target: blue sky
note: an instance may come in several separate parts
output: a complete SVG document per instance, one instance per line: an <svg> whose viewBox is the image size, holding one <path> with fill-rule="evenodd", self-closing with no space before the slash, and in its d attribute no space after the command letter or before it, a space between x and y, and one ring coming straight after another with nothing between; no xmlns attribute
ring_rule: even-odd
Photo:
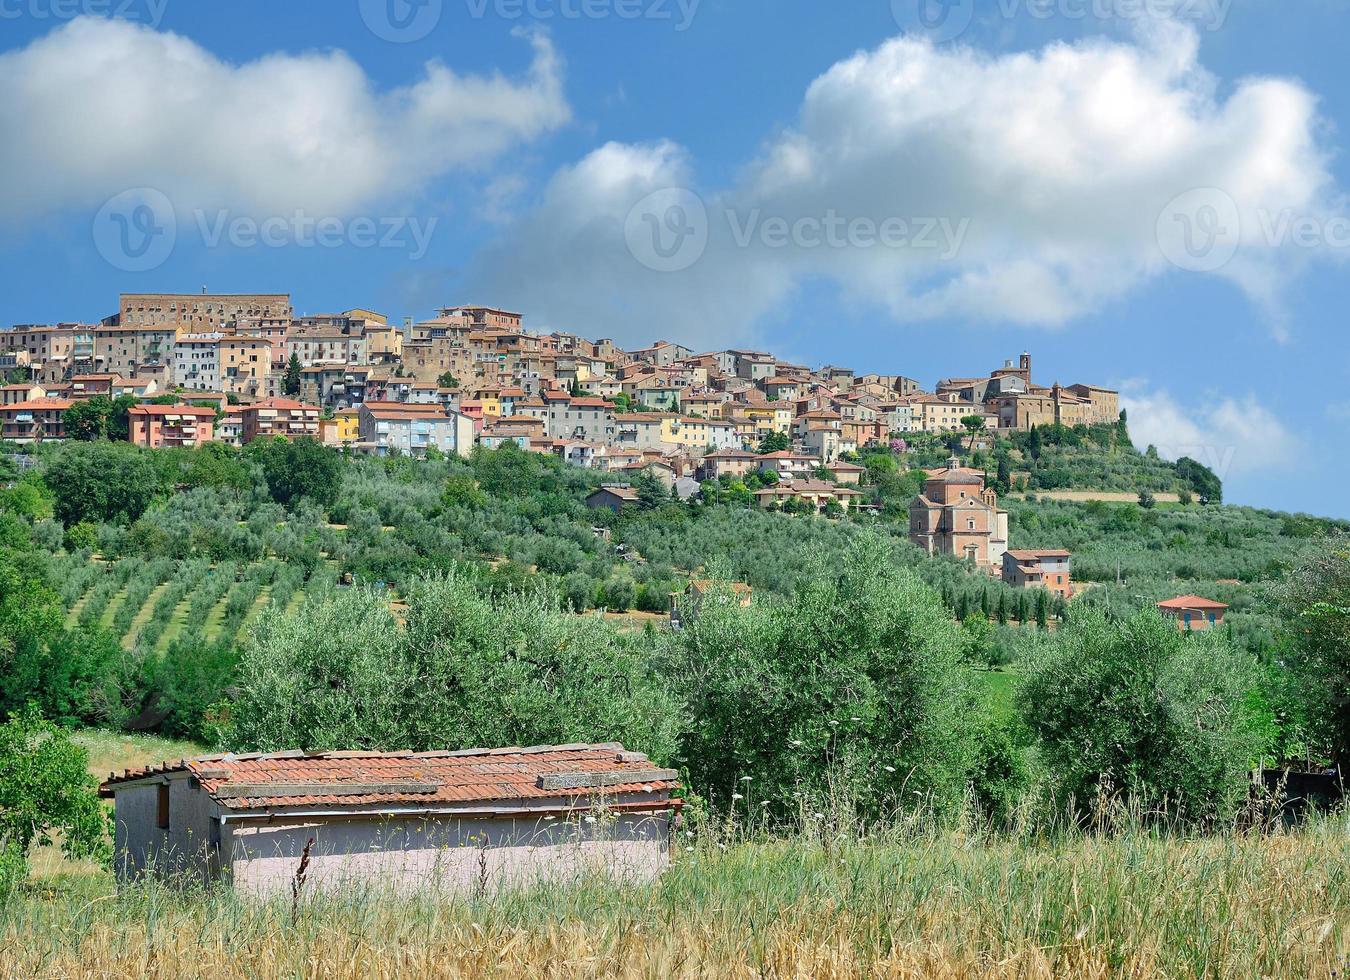
<svg viewBox="0 0 1350 980"><path fill-rule="evenodd" d="M1138 439L1207 461L1225 477L1230 501L1344 516L1350 417L1350 359L1343 333L1350 231L1345 151L1350 109L1343 45L1350 8L1344 0L857 0L432 0L413 8L404 0L0 0L0 280L0 324L94 319L114 310L118 291L289 291L302 312L370 306L397 318L428 315L437 305L476 301L522 309L529 323L639 344L664 336L702 348L753 344L810 364L842 363L921 379L980 374L1027 349L1041 381L1109 383L1124 390ZM127 251L128 236L149 228L154 248Z"/></svg>

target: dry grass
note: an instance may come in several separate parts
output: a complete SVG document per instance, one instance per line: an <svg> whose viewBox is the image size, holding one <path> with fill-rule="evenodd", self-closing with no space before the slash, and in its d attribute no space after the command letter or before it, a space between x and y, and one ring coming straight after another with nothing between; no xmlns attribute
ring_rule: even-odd
<svg viewBox="0 0 1350 980"><path fill-rule="evenodd" d="M252 906L220 891L204 894L141 886L116 894L106 876L79 875L30 886L0 912L0 977L475 977L500 976L563 977L1330 977L1345 966L1350 945L1350 852L1343 819L1293 835L1231 835L1191 842L1137 831L1106 839L1068 835L1046 843L994 841L953 834L847 842L809 838L731 845L725 852L709 841L683 851L659 885L631 888L598 881L469 901L430 901L366 894L311 898L293 922L288 902Z"/></svg>

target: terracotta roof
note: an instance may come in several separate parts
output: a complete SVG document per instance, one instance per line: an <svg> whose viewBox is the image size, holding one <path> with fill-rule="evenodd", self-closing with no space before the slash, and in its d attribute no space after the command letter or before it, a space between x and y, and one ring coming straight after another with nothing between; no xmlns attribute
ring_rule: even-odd
<svg viewBox="0 0 1350 980"><path fill-rule="evenodd" d="M315 754L296 752L248 755L213 755L111 774L100 788L101 795L110 796L116 785L173 773L189 772L224 808L236 810L321 805L332 809L387 804L441 805L503 803L608 795L667 793L680 785L672 770L659 770L641 753L627 753L619 743L607 743L428 753L331 752ZM605 774L603 788L582 778L574 787L540 786L545 777ZM635 774L633 782L616 782L626 770ZM256 790L259 795L236 795ZM365 787L379 792L360 793Z"/></svg>
<svg viewBox="0 0 1350 980"><path fill-rule="evenodd" d="M128 409L128 415L164 416L171 415L190 415L196 417L204 417L215 418L216 410L212 408L179 404L175 405L143 405L133 406Z"/></svg>
<svg viewBox="0 0 1350 980"><path fill-rule="evenodd" d="M3 406L0 410L6 411L51 409L63 411L72 407L74 402L67 399L45 397Z"/></svg>
<svg viewBox="0 0 1350 980"><path fill-rule="evenodd" d="M1179 610L1196 609L1229 609L1228 604L1208 599L1195 595L1186 595L1157 603L1158 608Z"/></svg>
<svg viewBox="0 0 1350 980"><path fill-rule="evenodd" d="M305 404L297 400L285 398L273 398L263 400L247 406L241 406L244 411L262 409L319 411L319 406Z"/></svg>
<svg viewBox="0 0 1350 980"><path fill-rule="evenodd" d="M1019 562L1030 562L1048 558L1068 558L1072 556L1071 551L1060 549L1024 550L1010 550L1006 553Z"/></svg>

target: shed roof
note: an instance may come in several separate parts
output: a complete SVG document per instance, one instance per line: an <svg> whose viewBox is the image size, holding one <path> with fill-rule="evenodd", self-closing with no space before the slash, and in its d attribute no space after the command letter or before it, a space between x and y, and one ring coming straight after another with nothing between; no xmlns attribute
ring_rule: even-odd
<svg viewBox="0 0 1350 980"><path fill-rule="evenodd" d="M190 773L219 804L231 810L319 805L335 808L352 808L384 804L446 805L508 803L554 799L576 795L667 793L680 785L675 771L655 768L643 753L629 753L617 743L430 752L329 752L309 754L300 751L265 754L217 754L114 773L100 787L101 795L112 796L120 785L178 773Z"/></svg>

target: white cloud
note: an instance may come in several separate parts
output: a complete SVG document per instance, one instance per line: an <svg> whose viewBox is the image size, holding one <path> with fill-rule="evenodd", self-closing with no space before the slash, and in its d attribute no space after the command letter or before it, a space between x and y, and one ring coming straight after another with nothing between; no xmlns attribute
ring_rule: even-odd
<svg viewBox="0 0 1350 980"><path fill-rule="evenodd" d="M1235 201L1242 217L1239 255L1218 271L1271 310L1308 251L1266 243L1257 214L1285 212L1327 218L1336 192L1317 142L1315 98L1297 82L1267 78L1240 79L1220 99L1216 80L1199 65L1196 31L1178 24L1149 24L1134 42L1094 39L999 56L902 36L836 64L808 87L795 126L772 137L731 187L701 193L709 212L708 247L699 262L679 272L652 273L625 252L624 217L644 196L664 186L697 186L686 151L670 144L605 146L555 177L537 214L525 218L477 267L474 277L490 291L519 283L516 302L556 322L590 323L627 341L677 333L706 342L744 338L803 283L824 279L861 307L880 306L901 322L944 316L1057 326L1092 313L1152 279L1175 272L1159 244L1159 220L1174 197L1193 188L1220 188ZM738 245L734 227L754 219L824 219L832 213L845 220L944 218L959 235L959 249L904 247L767 247L762 235Z"/></svg>
<svg viewBox="0 0 1350 980"><path fill-rule="evenodd" d="M1131 438L1141 451L1148 445L1156 446L1161 457L1173 461L1183 456L1188 456L1210 467L1221 479L1286 467L1298 458L1302 447L1296 435L1252 394L1219 398L1199 404L1183 406L1169 392L1133 385L1121 392L1122 407L1127 411Z"/></svg>
<svg viewBox="0 0 1350 980"><path fill-rule="evenodd" d="M155 186L180 207L231 208L257 214L345 216L387 200L412 196L428 181L459 168L484 165L513 147L562 126L570 117L558 56L545 36L531 35L534 57L525 77L459 75L437 60L425 64L422 77L409 86L380 91L352 59L340 51L269 55L238 66L221 60L187 38L114 19L80 18L19 49L0 55L0 154L0 221L18 222L66 207L89 208L130 187Z"/></svg>

